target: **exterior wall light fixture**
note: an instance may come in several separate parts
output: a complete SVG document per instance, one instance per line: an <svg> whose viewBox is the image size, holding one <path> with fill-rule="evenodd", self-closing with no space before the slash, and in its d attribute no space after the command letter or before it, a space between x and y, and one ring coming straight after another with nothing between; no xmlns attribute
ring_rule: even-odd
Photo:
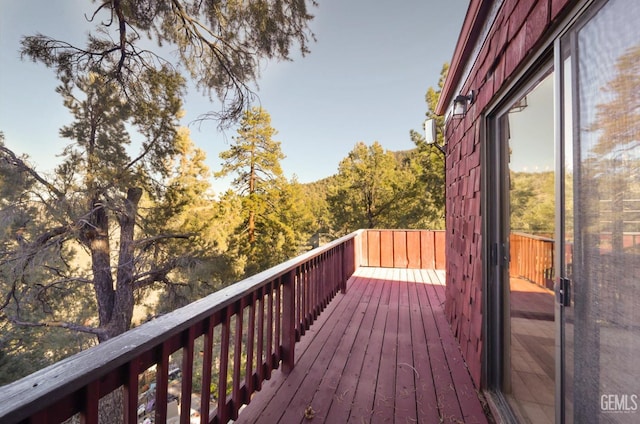
<svg viewBox="0 0 640 424"><path fill-rule="evenodd" d="M509 111L509 113L517 113L523 111L526 107L527 109L528 105L527 96L525 96L522 98L513 105Z"/></svg>
<svg viewBox="0 0 640 424"><path fill-rule="evenodd" d="M429 145L433 145L439 149L443 154L447 154L444 146L437 143L437 128L436 123L434 119L426 119L424 122L425 143Z"/></svg>
<svg viewBox="0 0 640 424"><path fill-rule="evenodd" d="M469 106L475 101L476 95L475 90L471 90L467 96L460 94L454 98L453 107L453 112L452 114L454 118L460 118L465 116L467 112Z"/></svg>

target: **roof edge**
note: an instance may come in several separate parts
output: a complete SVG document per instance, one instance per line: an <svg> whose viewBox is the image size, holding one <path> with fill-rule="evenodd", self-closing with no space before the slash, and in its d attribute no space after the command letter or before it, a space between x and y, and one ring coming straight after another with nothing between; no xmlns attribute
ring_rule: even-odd
<svg viewBox="0 0 640 424"><path fill-rule="evenodd" d="M467 62L482 31L484 22L495 0L471 0L463 24L453 55L450 65L449 71L440 95L436 108L435 113L440 116L444 115L454 95L454 91L458 85L464 71Z"/></svg>

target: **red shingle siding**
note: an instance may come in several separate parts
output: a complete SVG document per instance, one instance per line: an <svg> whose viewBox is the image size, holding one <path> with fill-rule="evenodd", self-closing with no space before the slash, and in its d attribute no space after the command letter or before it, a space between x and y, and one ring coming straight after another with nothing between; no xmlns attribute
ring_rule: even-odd
<svg viewBox="0 0 640 424"><path fill-rule="evenodd" d="M526 32L524 27L521 27L520 29L510 41L506 48L506 52L505 75L508 78L520 64L525 56L525 52L524 48L525 44L525 38Z"/></svg>
<svg viewBox="0 0 640 424"><path fill-rule="evenodd" d="M475 382L479 387L480 375L481 333L474 330L474 323L482 320L481 310L477 310L473 302L479 302L475 298L481 284L481 275L475 276L473 261L469 260L478 252L476 246L477 238L476 217L480 216L479 186L480 166L480 147L476 135L474 118L470 113L463 119L449 122L447 126L448 149L447 162L447 237L446 243L447 269L447 293L445 307L446 312ZM479 98L476 104L481 103Z"/></svg>
<svg viewBox="0 0 640 424"><path fill-rule="evenodd" d="M549 16L550 6L548 2L544 1L537 3L536 7L532 10L530 15L525 24L525 50L528 51L533 48L536 43L540 40L550 22L550 14Z"/></svg>
<svg viewBox="0 0 640 424"><path fill-rule="evenodd" d="M553 20L557 18L563 10L566 10L566 6L570 3L571 3L571 0L552 0L551 3L551 19Z"/></svg>
<svg viewBox="0 0 640 424"><path fill-rule="evenodd" d="M482 346L482 273L481 158L481 129L480 118L493 97L514 75L527 57L539 44L552 24L575 0L505 0L500 9L476 58L471 58L473 66L461 92L466 93L471 89L476 90L477 98L463 119L450 119L446 126L447 149L446 169L447 175L446 216L446 262L447 280L445 310L476 385L480 386Z"/></svg>

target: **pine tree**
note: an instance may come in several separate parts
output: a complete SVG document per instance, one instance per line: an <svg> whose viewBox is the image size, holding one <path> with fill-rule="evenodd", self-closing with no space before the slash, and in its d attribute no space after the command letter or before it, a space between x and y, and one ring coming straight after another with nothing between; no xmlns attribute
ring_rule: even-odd
<svg viewBox="0 0 640 424"><path fill-rule="evenodd" d="M221 125L234 123L255 98L249 84L255 82L264 59L289 60L293 46L297 44L303 55L309 52L308 43L315 38L308 26L313 17L307 9L316 5L315 0L255 0L241 1L159 0L106 0L98 3L92 12L78 13L78 19L87 19L96 26L88 35L85 47L40 34L27 36L22 39L22 55L53 68L61 78L75 79L92 72L117 84L113 88L128 97L137 97L136 81L149 70L158 71L168 66L190 77L198 88L212 99L215 95L222 102L217 112L212 112L207 115L219 120Z"/></svg>
<svg viewBox="0 0 640 424"><path fill-rule="evenodd" d="M339 173L333 181L328 200L338 232L344 234L360 228L378 228L385 227L390 223L388 218L403 195L403 171L398 166L393 153L384 150L378 141L369 146L362 142L358 142L348 156L339 163Z"/></svg>
<svg viewBox="0 0 640 424"><path fill-rule="evenodd" d="M261 237L266 237L263 226L268 220L271 212L277 208L275 199L279 197L279 192L286 183L283 177L280 161L285 157L280 148L280 142L272 139L278 133L271 125L270 115L263 109L259 107L255 107L245 112L231 148L221 153L220 157L223 161L222 168L215 176L222 177L232 174L236 176L232 182L233 187L242 198L243 224L238 230L240 248L239 253L247 256L250 262L259 262L257 244Z"/></svg>
<svg viewBox="0 0 640 424"><path fill-rule="evenodd" d="M103 341L130 329L137 292L157 284L170 285L181 271L189 269L197 253L187 242L198 230L184 221L184 214L206 189L202 178L196 178L195 168L177 184L169 184L174 169L172 159L186 153L184 134L180 136L177 125L182 112L180 97L185 83L178 74L166 68L159 72L151 69L136 82L144 96L125 98L113 87L114 83L95 73L77 80L65 79L58 89L75 120L60 131L70 141L52 178L41 175L28 162L4 146L0 146L3 177L23 181L22 191L14 191L10 204L3 205L2 213L8 218L0 260L0 269L7 278L9 289L1 314L2 319L17 326L66 328L92 335ZM79 302L88 302L82 311L96 311L96 319L68 313ZM187 196L190 190L199 194Z"/></svg>

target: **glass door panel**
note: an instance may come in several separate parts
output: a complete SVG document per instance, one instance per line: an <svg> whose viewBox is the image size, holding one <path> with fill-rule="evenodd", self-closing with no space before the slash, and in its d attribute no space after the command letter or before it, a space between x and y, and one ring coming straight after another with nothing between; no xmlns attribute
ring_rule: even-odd
<svg viewBox="0 0 640 424"><path fill-rule="evenodd" d="M503 376L500 387L514 414L521 423L553 423L555 418L555 362L556 354L553 279L555 207L554 145L554 75L549 69L532 81L528 89L517 97L497 120L500 145L498 152L501 171L497 193L502 197L499 218L503 220L500 233L502 250L505 263L500 281L504 288L502 306L504 310Z"/></svg>
<svg viewBox="0 0 640 424"><path fill-rule="evenodd" d="M571 305L563 307L562 333L564 397L561 418L566 422L594 422L633 423L640 422L640 363L637 358L640 347L640 203L640 41L636 24L640 15L640 3L636 0L610 0L562 39L563 51L567 52L563 63L564 89L568 101L564 102L564 187L560 198L564 204L563 238L564 244L562 277L571 281Z"/></svg>

